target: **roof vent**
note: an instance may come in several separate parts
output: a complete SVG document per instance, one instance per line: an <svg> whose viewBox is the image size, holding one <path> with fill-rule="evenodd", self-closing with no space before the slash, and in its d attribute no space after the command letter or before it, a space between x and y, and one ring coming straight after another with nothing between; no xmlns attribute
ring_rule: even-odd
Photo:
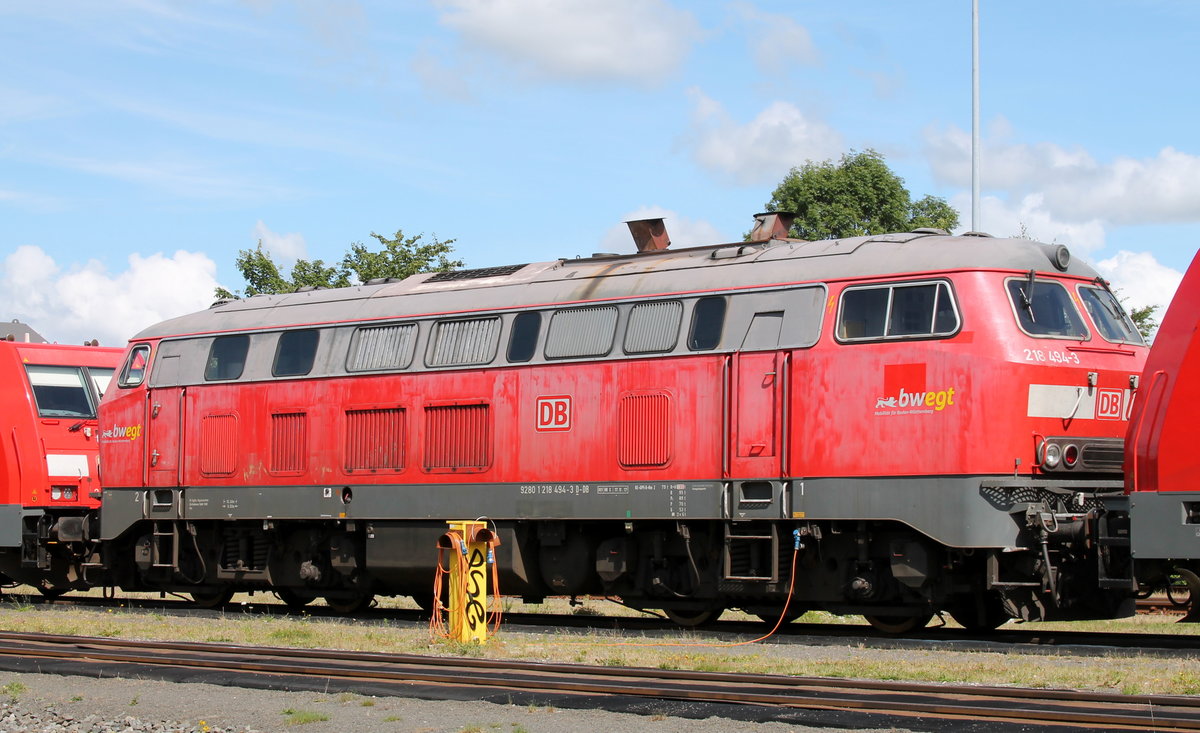
<svg viewBox="0 0 1200 733"><path fill-rule="evenodd" d="M670 245L670 241L663 218L654 218L652 219L634 220L625 222L629 228L636 245L638 252L650 252L666 250Z"/></svg>
<svg viewBox="0 0 1200 733"><path fill-rule="evenodd" d="M972 237L993 238L993 235L985 232L969 231L962 234L961 236L966 237Z"/></svg>
<svg viewBox="0 0 1200 733"><path fill-rule="evenodd" d="M774 239L787 238L797 214L790 212L766 212L755 215L756 224L748 236L747 241L752 242L765 242Z"/></svg>
<svg viewBox="0 0 1200 733"><path fill-rule="evenodd" d="M949 232L940 228L924 227L914 229L911 233L917 234L930 235L949 236Z"/></svg>

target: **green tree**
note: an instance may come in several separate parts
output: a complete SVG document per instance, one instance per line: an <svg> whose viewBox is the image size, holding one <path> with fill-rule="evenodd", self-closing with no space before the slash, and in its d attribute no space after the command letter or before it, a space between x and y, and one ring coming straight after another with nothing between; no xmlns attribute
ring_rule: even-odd
<svg viewBox="0 0 1200 733"><path fill-rule="evenodd" d="M869 150L844 154L840 161L808 162L798 168L793 168L776 188L766 206L767 211L786 211L796 214L791 235L808 240L828 239L911 230L924 226L950 230L958 226L959 214L943 199L928 195L914 203L902 179L889 169L881 153Z"/></svg>
<svg viewBox="0 0 1200 733"><path fill-rule="evenodd" d="M379 278L402 279L416 273L446 271L461 267L463 261L449 259L455 239L440 240L435 236L429 241L422 241L423 235L405 236L400 229L390 238L373 232L369 235L378 242L382 249L374 250L360 242L353 243L339 265L327 266L323 260L297 260L288 278L284 277L269 253L263 250L261 239L253 250L240 250L235 264L246 283L242 295L291 293L306 287L345 287ZM220 299L234 299L242 296L218 286L215 296Z"/></svg>
<svg viewBox="0 0 1200 733"><path fill-rule="evenodd" d="M1149 305L1130 309L1129 316L1143 337L1149 341L1151 335L1157 328L1159 324L1158 320L1153 317L1155 312L1159 309L1159 305Z"/></svg>

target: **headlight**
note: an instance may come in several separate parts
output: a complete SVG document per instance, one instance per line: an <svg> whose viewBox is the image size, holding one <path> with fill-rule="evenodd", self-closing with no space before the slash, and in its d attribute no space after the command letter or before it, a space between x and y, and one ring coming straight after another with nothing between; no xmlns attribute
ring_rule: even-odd
<svg viewBox="0 0 1200 733"><path fill-rule="evenodd" d="M1058 444L1046 444L1042 461L1044 466L1052 469L1057 467L1061 461L1062 457L1062 449Z"/></svg>

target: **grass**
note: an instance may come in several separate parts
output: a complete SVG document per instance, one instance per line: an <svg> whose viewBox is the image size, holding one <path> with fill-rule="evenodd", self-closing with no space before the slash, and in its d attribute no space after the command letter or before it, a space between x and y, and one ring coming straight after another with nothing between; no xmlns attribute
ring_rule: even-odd
<svg viewBox="0 0 1200 733"><path fill-rule="evenodd" d="M687 670L1009 685L1101 690L1132 694L1200 694L1200 676L1195 659L1164 659L1138 655L1136 650L1115 652L1101 658L1043 654L901 650L828 645L777 644L770 640L747 646L729 646L726 641L742 641L746 637L713 636L683 629L642 633L594 629L547 634L503 629L485 645L431 638L427 629L418 624L395 625L381 620L314 617L310 615L271 615L225 611L215 617L175 616L166 608L137 609L128 607L92 609L62 605L32 605L9 593L0 604L0 629L151 640L220 641L225 643L507 659ZM1174 617L1143 615L1128 619L1091 622L1023 624L1021 628L1042 631L1146 632L1164 634L1200 634L1200 625L1177 624ZM801 618L806 623L848 623L862 620L814 611ZM572 613L566 602L554 600L535 606L538 612ZM631 613L614 604L588 601L606 614ZM384 599L383 607L416 607L410 600ZM253 605L255 598L247 595L245 605Z"/></svg>
<svg viewBox="0 0 1200 733"><path fill-rule="evenodd" d="M12 681L0 687L0 692L7 696L13 703L17 700L21 694L27 691L27 686L18 681Z"/></svg>
<svg viewBox="0 0 1200 733"><path fill-rule="evenodd" d="M311 723L327 721L330 719L328 715L314 711L289 709L282 710L285 726L300 725Z"/></svg>

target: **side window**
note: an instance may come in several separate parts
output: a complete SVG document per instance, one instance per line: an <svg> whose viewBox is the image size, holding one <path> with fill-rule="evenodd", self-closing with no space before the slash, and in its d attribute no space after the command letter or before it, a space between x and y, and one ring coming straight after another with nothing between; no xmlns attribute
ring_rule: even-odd
<svg viewBox="0 0 1200 733"><path fill-rule="evenodd" d="M606 355L612 350L618 314L617 308L612 306L598 306L558 310L551 318L545 345L545 357L550 358L592 357Z"/></svg>
<svg viewBox="0 0 1200 733"><path fill-rule="evenodd" d="M111 381L115 371L113 368L88 367L87 372L95 387L97 397L102 397Z"/></svg>
<svg viewBox="0 0 1200 733"><path fill-rule="evenodd" d="M535 352L541 324L541 313L533 311L525 311L517 314L513 321L507 353L507 360L512 363L527 362L531 360Z"/></svg>
<svg viewBox="0 0 1200 733"><path fill-rule="evenodd" d="M495 356L499 339L500 321L498 317L443 321L435 323L430 342L426 364L431 367L482 364L490 362Z"/></svg>
<svg viewBox="0 0 1200 733"><path fill-rule="evenodd" d="M1101 335L1107 341L1118 343L1129 343L1141 345L1145 343L1140 333L1115 297L1106 289L1089 286L1081 286L1079 292L1084 306Z"/></svg>
<svg viewBox="0 0 1200 733"><path fill-rule="evenodd" d="M933 282L847 288L843 293L838 326L838 339L844 341L920 338L952 335L959 327L959 318L949 286L944 282Z"/></svg>
<svg viewBox="0 0 1200 733"><path fill-rule="evenodd" d="M353 334L347 366L347 370L352 372L385 369L404 369L410 365L414 355L418 326L412 323L380 326L360 327Z"/></svg>
<svg viewBox="0 0 1200 733"><path fill-rule="evenodd" d="M138 386L144 381L150 353L150 346L146 344L139 344L130 351L123 366L117 385L122 388L128 388Z"/></svg>
<svg viewBox="0 0 1200 733"><path fill-rule="evenodd" d="M1031 280L1027 278L1013 278L1006 283L1012 305L1021 329L1031 336L1077 340L1085 340L1089 334L1067 290L1060 282L1045 280Z"/></svg>
<svg viewBox="0 0 1200 733"><path fill-rule="evenodd" d="M81 370L75 367L26 365L26 369L40 417L47 418L67 417L72 418L95 418L95 409Z"/></svg>
<svg viewBox="0 0 1200 733"><path fill-rule="evenodd" d="M214 338L210 350L205 371L205 381L211 381L233 380L240 377L244 369L249 343L249 335L239 335L221 336Z"/></svg>
<svg viewBox="0 0 1200 733"><path fill-rule="evenodd" d="M703 298L696 302L693 312L688 341L688 348L693 351L712 350L720 344L726 314L727 302L726 298L721 296Z"/></svg>
<svg viewBox="0 0 1200 733"><path fill-rule="evenodd" d="M665 352L674 349L677 342L682 314L682 303L678 301L667 301L663 302L641 303L636 305L631 309L626 329L624 344L625 352L631 354Z"/></svg>
<svg viewBox="0 0 1200 733"><path fill-rule="evenodd" d="M308 374L312 369L319 340L319 331L312 329L287 331L280 334L272 369L273 376L300 376Z"/></svg>

